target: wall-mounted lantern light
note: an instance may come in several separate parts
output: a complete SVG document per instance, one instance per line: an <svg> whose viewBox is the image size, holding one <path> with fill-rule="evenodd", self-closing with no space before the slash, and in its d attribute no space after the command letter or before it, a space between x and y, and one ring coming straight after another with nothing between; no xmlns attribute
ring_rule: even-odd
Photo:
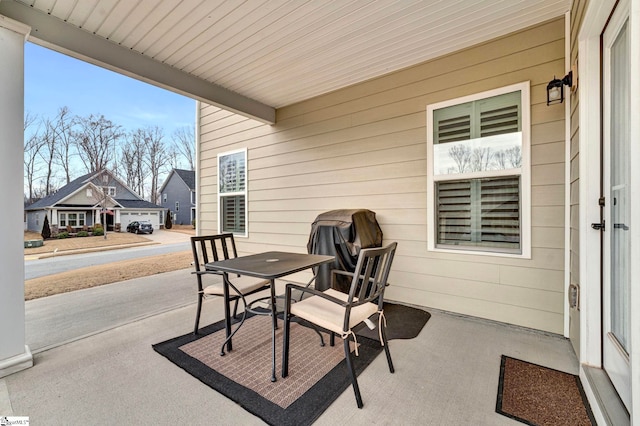
<svg viewBox="0 0 640 426"><path fill-rule="evenodd" d="M561 79L555 78L547 84L547 105L550 105L564 102L564 85L571 87L573 83L573 74L571 70L568 74Z"/></svg>

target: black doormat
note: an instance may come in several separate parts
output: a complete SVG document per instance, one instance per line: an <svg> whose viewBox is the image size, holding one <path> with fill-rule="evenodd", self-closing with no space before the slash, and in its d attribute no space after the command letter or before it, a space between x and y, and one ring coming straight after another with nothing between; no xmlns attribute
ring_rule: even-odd
<svg viewBox="0 0 640 426"><path fill-rule="evenodd" d="M529 425L546 425L569 426L596 425L595 421L578 376L534 364L502 355L496 408L496 412Z"/></svg>

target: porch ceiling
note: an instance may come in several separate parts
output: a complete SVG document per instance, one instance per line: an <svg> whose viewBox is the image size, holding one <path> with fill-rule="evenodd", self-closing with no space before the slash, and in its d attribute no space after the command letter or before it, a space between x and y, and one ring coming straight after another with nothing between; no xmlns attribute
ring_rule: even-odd
<svg viewBox="0 0 640 426"><path fill-rule="evenodd" d="M267 122L275 122L275 109L383 75L562 15L570 8L570 0L365 0L343 1L308 0L45 0L0 0L0 14L32 26L31 41L148 82Z"/></svg>

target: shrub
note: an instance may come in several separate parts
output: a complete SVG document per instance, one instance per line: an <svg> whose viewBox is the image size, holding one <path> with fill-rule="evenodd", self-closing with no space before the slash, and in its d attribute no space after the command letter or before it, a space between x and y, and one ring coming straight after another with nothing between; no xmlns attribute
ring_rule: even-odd
<svg viewBox="0 0 640 426"><path fill-rule="evenodd" d="M69 237L69 233L67 232L60 232L59 234L58 232L57 238L60 239L64 239Z"/></svg>
<svg viewBox="0 0 640 426"><path fill-rule="evenodd" d="M104 235L104 230L101 225L100 227L98 224L94 226L92 235L93 234L95 236L99 236Z"/></svg>
<svg viewBox="0 0 640 426"><path fill-rule="evenodd" d="M51 238L51 231L47 215L45 215L43 226L41 234L44 240Z"/></svg>
<svg viewBox="0 0 640 426"><path fill-rule="evenodd" d="M77 237L86 237L90 234L86 231L82 230L77 233Z"/></svg>
<svg viewBox="0 0 640 426"><path fill-rule="evenodd" d="M165 217L165 229L171 229L172 227L171 210L167 210L167 213Z"/></svg>

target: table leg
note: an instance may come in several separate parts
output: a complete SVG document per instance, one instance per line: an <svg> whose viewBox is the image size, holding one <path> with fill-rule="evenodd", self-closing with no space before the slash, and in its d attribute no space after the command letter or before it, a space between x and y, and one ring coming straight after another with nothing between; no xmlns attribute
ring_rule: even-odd
<svg viewBox="0 0 640 426"><path fill-rule="evenodd" d="M227 341L226 342L226 346L228 351L232 351L231 328L231 319L229 291L228 274L224 272L223 279L224 307L225 315L225 329ZM224 348L224 343L221 351L221 355L225 355Z"/></svg>
<svg viewBox="0 0 640 426"><path fill-rule="evenodd" d="M277 310L275 292L275 281L276 280L272 279L270 285L271 303L272 331L272 376L271 381L274 382L277 380L275 371L276 369L276 340L277 318Z"/></svg>

